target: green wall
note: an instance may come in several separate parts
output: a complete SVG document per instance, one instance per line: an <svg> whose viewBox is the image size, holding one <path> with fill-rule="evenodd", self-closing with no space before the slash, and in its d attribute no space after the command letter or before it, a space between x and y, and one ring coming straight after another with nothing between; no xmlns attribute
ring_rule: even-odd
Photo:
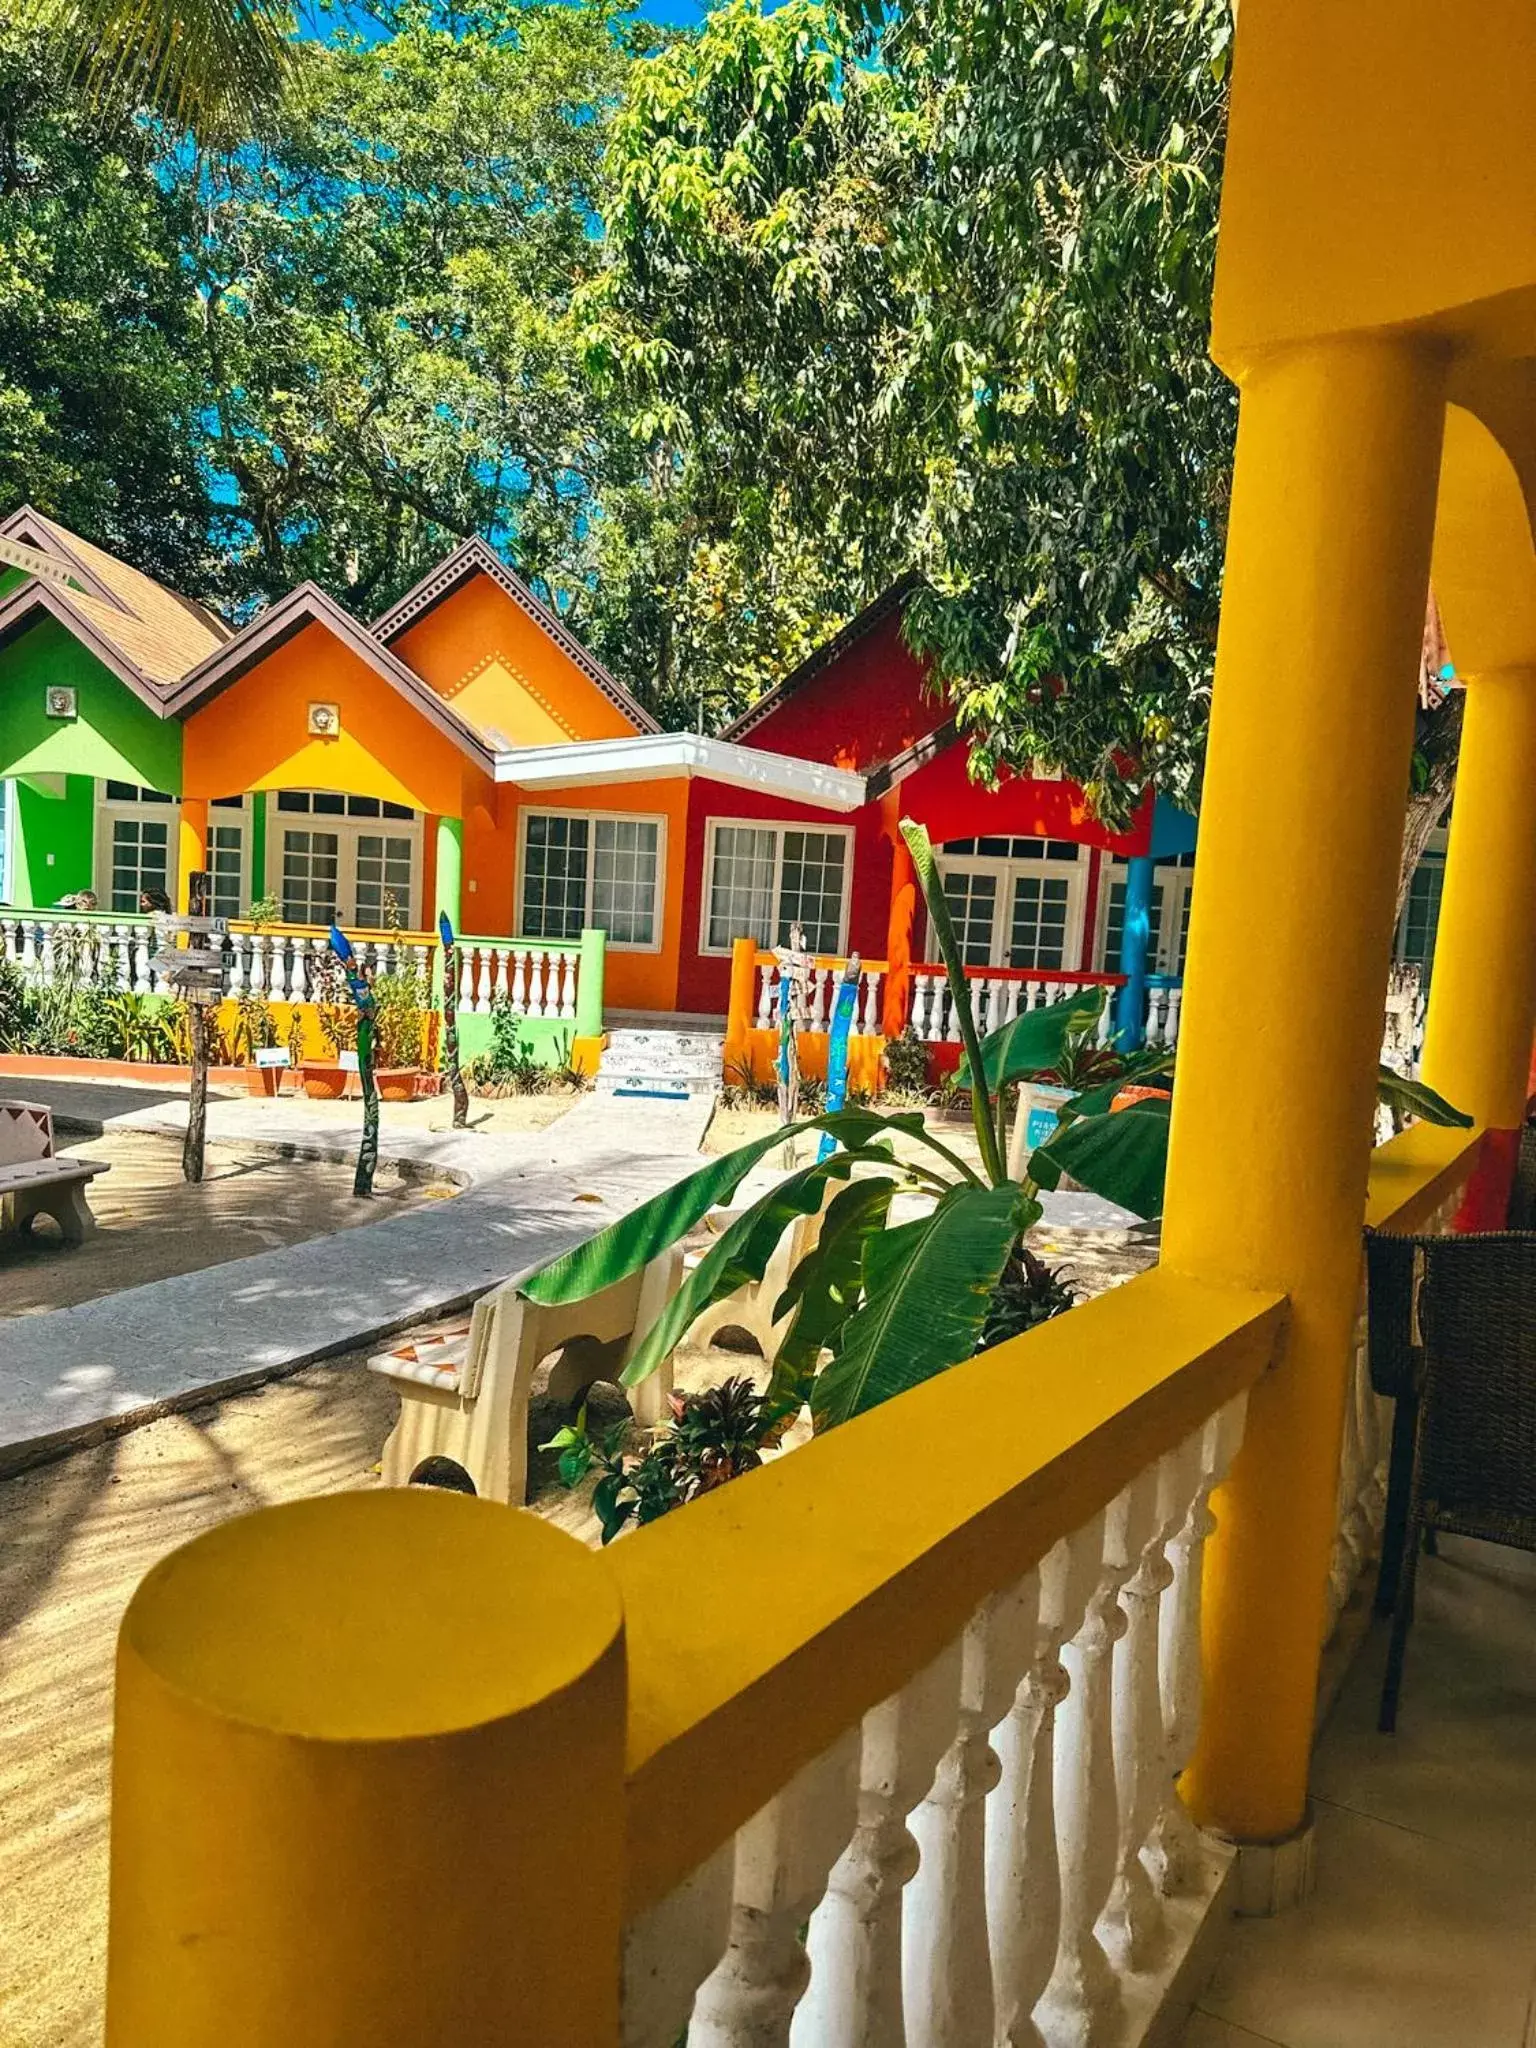
<svg viewBox="0 0 1536 2048"><path fill-rule="evenodd" d="M11 900L26 907L46 907L63 894L92 886L95 777L116 779L180 794L182 730L178 721L161 719L57 622L47 617L0 650L0 777L64 777L62 798L18 780L15 870L7 885ZM77 690L78 716L71 720L50 719L44 706L47 686L70 684Z"/></svg>

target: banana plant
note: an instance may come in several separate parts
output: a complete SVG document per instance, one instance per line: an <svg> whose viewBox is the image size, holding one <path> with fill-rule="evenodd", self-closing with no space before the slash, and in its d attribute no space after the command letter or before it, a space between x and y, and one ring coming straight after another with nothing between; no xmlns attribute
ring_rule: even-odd
<svg viewBox="0 0 1536 2048"><path fill-rule="evenodd" d="M1007 1101L1013 1083L1053 1068L1101 1017L1106 991L1098 986L1020 1016L981 1040L931 842L920 824L901 821L942 958L964 1051L958 1079L969 1090L980 1172L928 1127L922 1113L845 1109L775 1129L673 1185L523 1283L526 1295L547 1305L578 1301L635 1273L729 1199L764 1155L804 1131L833 1138L838 1149L788 1174L733 1218L707 1249L639 1344L622 1377L633 1386L655 1371L710 1304L763 1277L777 1245L798 1216L822 1214L821 1230L775 1304L775 1321L789 1317L766 1397L770 1417L787 1420L808 1403L816 1430L829 1428L947 1369L976 1352L1004 1275L1026 1232L1041 1218L1040 1190L1058 1186L1064 1174L1144 1217L1161 1214L1170 1104L1157 1095L1111 1109L1121 1088L1170 1073L1172 1053L1150 1052L1128 1060L1115 1080L1080 1093L1065 1105L1058 1131L1031 1155L1022 1179L1007 1174ZM927 1212L891 1226L891 1204L903 1193L930 1197ZM1416 1113L1465 1121L1426 1090L1417 1089Z"/></svg>

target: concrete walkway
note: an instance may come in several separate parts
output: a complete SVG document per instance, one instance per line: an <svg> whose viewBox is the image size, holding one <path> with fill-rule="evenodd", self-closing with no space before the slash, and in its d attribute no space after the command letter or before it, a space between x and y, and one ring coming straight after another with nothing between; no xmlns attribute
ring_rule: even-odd
<svg viewBox="0 0 1536 2048"><path fill-rule="evenodd" d="M380 1159L456 1182L459 1195L370 1225L145 1285L43 1315L0 1321L0 1471L13 1469L198 1400L213 1399L314 1359L369 1343L417 1320L459 1308L492 1286L530 1272L701 1163L696 1152L713 1106L707 1102L625 1102L586 1097L548 1129L530 1134L437 1131L382 1119ZM358 1115L328 1118L304 1103L243 1098L209 1102L208 1135L302 1157L355 1157ZM151 1090L51 1081L27 1083L27 1099L49 1101L61 1129L183 1132L186 1100Z"/></svg>

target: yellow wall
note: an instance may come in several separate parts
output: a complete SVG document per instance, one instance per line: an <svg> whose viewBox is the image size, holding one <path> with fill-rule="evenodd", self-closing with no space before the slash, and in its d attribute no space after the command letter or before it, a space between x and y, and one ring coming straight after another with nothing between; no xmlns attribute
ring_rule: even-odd
<svg viewBox="0 0 1536 2048"><path fill-rule="evenodd" d="M393 651L479 729L499 733L510 746L523 746L630 735L638 728L488 575L477 574L392 643Z"/></svg>
<svg viewBox="0 0 1536 2048"><path fill-rule="evenodd" d="M241 679L190 715L185 726L183 788L185 796L214 796L265 789L314 788L375 797L439 815L462 817L467 803L486 802L494 793L489 779L411 703L320 624L311 624ZM308 705L320 701L340 704L340 732L329 739L312 736L307 729Z"/></svg>
<svg viewBox="0 0 1536 2048"><path fill-rule="evenodd" d="M1431 319L1447 333L1536 337L1536 117L1536 43L1528 0L1475 0L1475 4L1406 5L1393 0L1244 0L1234 70L1213 325L1213 353L1230 369L1275 343ZM1475 321L1459 311L1483 302Z"/></svg>

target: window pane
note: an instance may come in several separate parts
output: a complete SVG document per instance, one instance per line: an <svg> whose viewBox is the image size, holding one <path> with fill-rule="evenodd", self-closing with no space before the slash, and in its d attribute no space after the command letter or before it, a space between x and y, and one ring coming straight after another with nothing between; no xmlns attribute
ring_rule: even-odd
<svg viewBox="0 0 1536 2048"><path fill-rule="evenodd" d="M376 818L380 815L380 800L369 797L353 795L346 798L346 808L349 816Z"/></svg>
<svg viewBox="0 0 1536 2048"><path fill-rule="evenodd" d="M225 808L242 809L244 804L244 797L236 795L211 800L211 808Z"/></svg>
<svg viewBox="0 0 1536 2048"><path fill-rule="evenodd" d="M108 779L105 786L107 799L111 801L132 803L138 801L138 786L122 781Z"/></svg>
<svg viewBox="0 0 1536 2048"><path fill-rule="evenodd" d="M306 791L280 790L277 794L276 801L278 810L294 812L308 812L310 808L310 794Z"/></svg>
<svg viewBox="0 0 1536 2048"><path fill-rule="evenodd" d="M333 832L289 831L284 834L283 863L283 920L297 924L327 925L335 918L337 899L338 838Z"/></svg>
<svg viewBox="0 0 1536 2048"><path fill-rule="evenodd" d="M416 814L411 807L384 800L381 806L383 816L391 819L408 821L413 820Z"/></svg>
<svg viewBox="0 0 1536 2048"><path fill-rule="evenodd" d="M847 842L843 834L794 830L784 831L782 872L778 910L779 943L788 944L791 924L798 921L804 930L807 947L813 953L839 953L842 945L842 904Z"/></svg>
<svg viewBox="0 0 1536 2048"><path fill-rule="evenodd" d="M138 912L140 892L145 889L167 890L168 860L168 830L164 821L146 821L135 818L113 819L111 858L111 908L117 912L134 913Z"/></svg>
<svg viewBox="0 0 1536 2048"><path fill-rule="evenodd" d="M1064 964L1069 885L1065 879L1020 875L1014 882L1007 965L1023 968L1061 968Z"/></svg>
<svg viewBox="0 0 1536 2048"><path fill-rule="evenodd" d="M587 818L536 813L528 817L525 837L521 936L562 940L578 938L586 919L590 827Z"/></svg>
<svg viewBox="0 0 1536 2048"><path fill-rule="evenodd" d="M606 930L611 941L622 944L647 945L655 943L659 828L655 823L625 819L598 819L593 822L593 857L592 924Z"/></svg>
<svg viewBox="0 0 1536 2048"><path fill-rule="evenodd" d="M1112 884L1109 899L1103 960L1104 971L1118 973L1123 939L1126 885L1123 880ZM1164 895L1163 884L1155 883L1153 889L1149 917L1148 967L1155 967L1159 954ZM1187 938L1187 903L1184 921L1184 933Z"/></svg>
<svg viewBox="0 0 1536 2048"><path fill-rule="evenodd" d="M715 830L709 882L710 891L706 941L711 949L728 950L737 937L753 937L762 947L774 942L773 882L777 835L773 829L718 825Z"/></svg>
<svg viewBox="0 0 1536 2048"><path fill-rule="evenodd" d="M983 967L992 964L992 938L998 879L993 874L959 871L943 876L945 898L956 932L963 965Z"/></svg>
<svg viewBox="0 0 1536 2048"><path fill-rule="evenodd" d="M339 793L317 791L312 793L311 806L314 813L327 815L343 815L345 810L345 798Z"/></svg>
<svg viewBox="0 0 1536 2048"><path fill-rule="evenodd" d="M412 845L409 838L362 833L357 839L356 900L356 924L373 930L388 926L391 897L399 924L410 925L412 893Z"/></svg>
<svg viewBox="0 0 1536 2048"><path fill-rule="evenodd" d="M1444 861L1424 859L1414 871L1400 927L1400 953L1403 960L1422 964L1427 976L1432 966L1437 936L1444 871Z"/></svg>
<svg viewBox="0 0 1536 2048"><path fill-rule="evenodd" d="M218 824L209 828L209 865L213 876L212 911L215 916L238 917L242 913L241 864L243 829L240 825Z"/></svg>

